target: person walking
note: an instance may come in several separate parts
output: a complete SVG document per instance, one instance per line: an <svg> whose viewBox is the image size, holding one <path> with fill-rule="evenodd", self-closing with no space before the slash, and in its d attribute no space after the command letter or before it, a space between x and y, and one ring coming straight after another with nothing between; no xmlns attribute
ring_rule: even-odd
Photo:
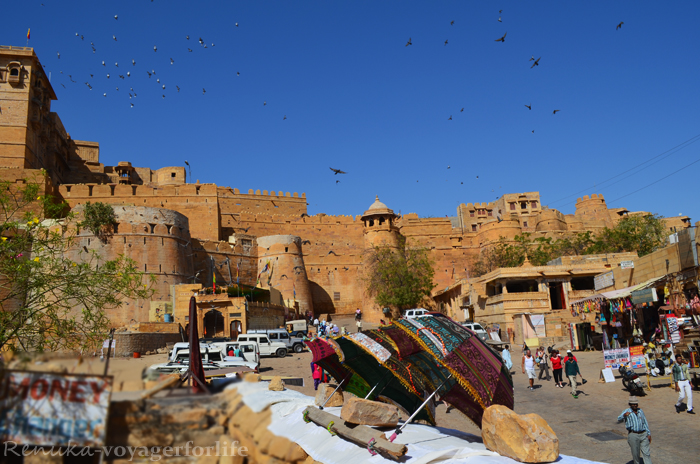
<svg viewBox="0 0 700 464"><path fill-rule="evenodd" d="M317 363L314 367L314 371L312 377L313 377L314 385L314 390L317 390L322 378L322 369Z"/></svg>
<svg viewBox="0 0 700 464"><path fill-rule="evenodd" d="M505 346L501 353L503 361L509 372L512 369L513 365L511 357L509 350L509 345L505 345Z"/></svg>
<svg viewBox="0 0 700 464"><path fill-rule="evenodd" d="M571 384L572 391L571 392L572 396L576 399L578 399L578 395L576 377L577 374L583 378L580 372L577 362L573 356L571 357L567 356L564 361L565 361L565 367L564 365L565 372Z"/></svg>
<svg viewBox="0 0 700 464"><path fill-rule="evenodd" d="M543 373L547 381L551 381L551 377L549 373L549 367L548 363L549 357L544 349L544 347L540 346L536 353L536 361L538 364L540 369L538 377L538 380L542 380Z"/></svg>
<svg viewBox="0 0 700 464"><path fill-rule="evenodd" d="M693 407L692 389L690 383L690 379L687 360L679 355L676 355L677 362L673 365L672 370L673 380L675 384L675 389L679 394L678 400L675 406L677 414L682 411L682 401L687 398L687 413L691 414L695 414Z"/></svg>
<svg viewBox="0 0 700 464"><path fill-rule="evenodd" d="M550 358L552 365L554 380L556 386L560 388L564 388L564 385L562 381L562 373L563 369L562 364L562 359L560 355L558 350L554 350Z"/></svg>
<svg viewBox="0 0 700 464"><path fill-rule="evenodd" d="M523 355L521 365L523 374L527 374L529 381L529 390L534 391L534 380L536 376L535 371L535 362L534 358L531 354L531 352L528 348Z"/></svg>
<svg viewBox="0 0 700 464"><path fill-rule="evenodd" d="M625 426L628 432L628 443L631 449L634 464L639 464L640 460L640 452L643 464L651 464L650 454L651 434L644 412L639 408L638 399L633 396L628 399L629 408L625 409L618 417L618 422L625 421Z"/></svg>

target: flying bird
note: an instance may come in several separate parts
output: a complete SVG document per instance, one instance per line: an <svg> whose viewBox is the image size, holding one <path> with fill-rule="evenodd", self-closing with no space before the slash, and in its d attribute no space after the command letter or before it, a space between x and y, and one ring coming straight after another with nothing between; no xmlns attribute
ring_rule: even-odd
<svg viewBox="0 0 700 464"><path fill-rule="evenodd" d="M461 108L460 112L463 112L464 110L464 108Z"/></svg>
<svg viewBox="0 0 700 464"><path fill-rule="evenodd" d="M625 22L621 22L617 25L616 30L617 30L621 28L624 23Z"/></svg>
<svg viewBox="0 0 700 464"><path fill-rule="evenodd" d="M311 244L310 240L303 240L302 243L302 245L307 244L311 245L309 244Z"/></svg>
<svg viewBox="0 0 700 464"><path fill-rule="evenodd" d="M133 102L132 104L131 102L131 108L135 107L134 106Z"/></svg>
<svg viewBox="0 0 700 464"><path fill-rule="evenodd" d="M526 106L530 111L531 109L531 104L529 105L523 105Z"/></svg>
<svg viewBox="0 0 700 464"><path fill-rule="evenodd" d="M104 61L102 61L102 65L105 66L106 66Z"/></svg>
<svg viewBox="0 0 700 464"><path fill-rule="evenodd" d="M240 76L240 72L237 72L237 76Z"/></svg>
<svg viewBox="0 0 700 464"><path fill-rule="evenodd" d="M113 35L113 40L116 41L117 41L117 39L115 35Z"/></svg>
<svg viewBox="0 0 700 464"><path fill-rule="evenodd" d="M504 42L505 40L505 38L507 34L507 31L501 38L497 39L495 39L495 41L499 42L497 41Z"/></svg>
<svg viewBox="0 0 700 464"><path fill-rule="evenodd" d="M110 78L110 74L108 73L106 77L109 78Z"/></svg>
<svg viewBox="0 0 700 464"><path fill-rule="evenodd" d="M135 60L132 59L132 65L136 66L135 65Z"/></svg>
<svg viewBox="0 0 700 464"><path fill-rule="evenodd" d="M263 106L266 106L266 101L264 101Z"/></svg>
<svg viewBox="0 0 700 464"><path fill-rule="evenodd" d="M500 16L499 15L498 22L502 22L502 20Z"/></svg>
<svg viewBox="0 0 700 464"><path fill-rule="evenodd" d="M188 48L188 52L192 52L192 49Z"/></svg>
<svg viewBox="0 0 700 464"><path fill-rule="evenodd" d="M339 169L335 169L331 167L332 168L328 168L334 172L334 175L341 174L347 174L347 172L345 172Z"/></svg>
<svg viewBox="0 0 700 464"><path fill-rule="evenodd" d="M411 38L409 38L405 46L413 45L412 44Z"/></svg>
<svg viewBox="0 0 700 464"><path fill-rule="evenodd" d="M533 66L539 66L539 62L541 58L540 56L539 58L537 58L534 62L531 67L531 69L535 67Z"/></svg>
<svg viewBox="0 0 700 464"><path fill-rule="evenodd" d="M448 44L448 40L445 40L444 45L446 46Z"/></svg>
<svg viewBox="0 0 700 464"><path fill-rule="evenodd" d="M448 120L452 120L452 115L450 115L450 118L449 116Z"/></svg>
<svg viewBox="0 0 700 464"><path fill-rule="evenodd" d="M190 38L188 34L186 37L186 40L190 40L188 39Z"/></svg>
<svg viewBox="0 0 700 464"><path fill-rule="evenodd" d="M127 72L127 77L130 77L130 72Z"/></svg>
<svg viewBox="0 0 700 464"><path fill-rule="evenodd" d="M115 67L118 67L118 62L115 62Z"/></svg>
<svg viewBox="0 0 700 464"><path fill-rule="evenodd" d="M555 114L561 110L555 109L554 111L553 109L553 114Z"/></svg>
<svg viewBox="0 0 700 464"><path fill-rule="evenodd" d="M453 19L450 23L450 25L454 25L455 21Z"/></svg>
<svg viewBox="0 0 700 464"><path fill-rule="evenodd" d="M60 58L60 53L57 52L57 56L59 60Z"/></svg>
<svg viewBox="0 0 700 464"><path fill-rule="evenodd" d="M201 44L205 44L204 43L201 37L199 39L199 43Z"/></svg>
<svg viewBox="0 0 700 464"><path fill-rule="evenodd" d="M328 252L328 255L332 254L336 256L339 256L332 250Z"/></svg>
<svg viewBox="0 0 700 464"><path fill-rule="evenodd" d="M449 165L448 164L447 169L450 169L452 167Z"/></svg>
<svg viewBox="0 0 700 464"><path fill-rule="evenodd" d="M243 229L244 228L239 229L241 230L245 233L249 232L247 231L253 226L248 226L250 227Z"/></svg>
<svg viewBox="0 0 700 464"><path fill-rule="evenodd" d="M173 65L174 63L174 61L171 57L170 59L170 64Z"/></svg>
<svg viewBox="0 0 700 464"><path fill-rule="evenodd" d="M179 93L180 91L180 90L179 86L176 85L176 88Z"/></svg>
<svg viewBox="0 0 700 464"><path fill-rule="evenodd" d="M235 25L237 27L240 25L236 22Z"/></svg>
<svg viewBox="0 0 700 464"><path fill-rule="evenodd" d="M336 184L340 183L340 180L336 180L336 182L335 180Z"/></svg>
<svg viewBox="0 0 700 464"><path fill-rule="evenodd" d="M203 87L203 94L207 93L206 92L206 91Z"/></svg>
<svg viewBox="0 0 700 464"><path fill-rule="evenodd" d="M284 115L283 120L286 120L287 119L286 115Z"/></svg>
<svg viewBox="0 0 700 464"><path fill-rule="evenodd" d="M534 61L535 60L534 55L532 55L529 61Z"/></svg>
<svg viewBox="0 0 700 464"><path fill-rule="evenodd" d="M155 46L153 48L155 53L156 51L157 53L157 46Z"/></svg>
<svg viewBox="0 0 700 464"><path fill-rule="evenodd" d="M116 20L118 20L118 15L115 15L114 18Z"/></svg>

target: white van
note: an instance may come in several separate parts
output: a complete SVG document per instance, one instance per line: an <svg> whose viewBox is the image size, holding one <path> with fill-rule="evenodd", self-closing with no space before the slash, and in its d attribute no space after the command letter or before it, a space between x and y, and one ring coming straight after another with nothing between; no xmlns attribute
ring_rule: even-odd
<svg viewBox="0 0 700 464"><path fill-rule="evenodd" d="M287 355L288 350L286 344L276 341L271 341L266 333L247 333L245 334L239 334L237 341L240 342L247 342L252 341L257 343L259 350L261 356L275 356L283 358Z"/></svg>
<svg viewBox="0 0 700 464"><path fill-rule="evenodd" d="M478 323L468 322L463 322L459 324L463 325L462 326L475 332L479 339L485 341L489 339L489 336L485 329Z"/></svg>
<svg viewBox="0 0 700 464"><path fill-rule="evenodd" d="M412 319L423 316L427 315L429 311L423 308L418 308L414 309L411 309L405 310L403 317L407 319Z"/></svg>
<svg viewBox="0 0 700 464"><path fill-rule="evenodd" d="M293 351L296 353L301 353L304 349L304 342L303 338L291 334L284 329L271 329L269 330L251 330L246 333L251 334L267 334L271 342L279 342L284 343L288 351Z"/></svg>
<svg viewBox="0 0 700 464"><path fill-rule="evenodd" d="M235 351L236 348L239 348L242 358L249 362L260 363L260 349L255 341L248 341L246 342L216 342L211 344L211 346L215 347L221 351L225 360L230 357L228 353L231 351Z"/></svg>

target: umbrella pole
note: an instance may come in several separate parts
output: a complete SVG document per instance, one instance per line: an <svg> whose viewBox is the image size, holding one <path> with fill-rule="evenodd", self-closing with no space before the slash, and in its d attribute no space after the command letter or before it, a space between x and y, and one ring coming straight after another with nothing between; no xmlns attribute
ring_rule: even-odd
<svg viewBox="0 0 700 464"><path fill-rule="evenodd" d="M422 404L416 410L401 426L396 429L389 439L390 442L393 442L402 431L414 418L420 411L434 396L445 384L452 376L451 373Z"/></svg>
<svg viewBox="0 0 700 464"><path fill-rule="evenodd" d="M323 404L318 407L320 408L318 409L323 410L324 407L331 398L340 388L345 381L350 375L348 375L342 380L332 393L328 397L324 402Z"/></svg>
<svg viewBox="0 0 700 464"><path fill-rule="evenodd" d="M376 388L386 379L388 375L391 375L391 372L388 372L370 391L365 397L364 399L369 399L369 398ZM377 394L379 395L381 392L381 391ZM385 388L382 388L382 392L383 390Z"/></svg>

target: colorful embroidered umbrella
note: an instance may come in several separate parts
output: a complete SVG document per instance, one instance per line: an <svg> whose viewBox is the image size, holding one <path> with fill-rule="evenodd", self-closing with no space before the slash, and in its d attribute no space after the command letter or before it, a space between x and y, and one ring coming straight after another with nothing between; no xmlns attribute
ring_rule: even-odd
<svg viewBox="0 0 700 464"><path fill-rule="evenodd" d="M342 389L363 398L368 394L371 388L365 380L341 364L343 353L337 343L333 339L324 340L319 338L304 342L311 351L313 356L312 361L318 364L334 378L337 383L343 382Z"/></svg>
<svg viewBox="0 0 700 464"><path fill-rule="evenodd" d="M435 376L435 380L444 377L446 372L453 375L454 385L446 385L447 394L441 394L441 398L462 412L480 426L483 410L492 404L502 404L512 409L514 404L512 379L500 356L481 340L472 332L446 317L425 317L417 319L400 319L394 325L381 329L397 346L402 361L410 360L429 377ZM433 361L432 366L429 360L420 361L421 351L429 356ZM435 370L435 364L439 365L440 369ZM417 351L419 345L423 350Z"/></svg>
<svg viewBox="0 0 700 464"><path fill-rule="evenodd" d="M405 370L405 366L387 349L363 333L354 333L335 339L345 355L344 365L363 379L373 388L373 395L382 395L396 402L411 414L423 404L423 392L413 388L403 377L404 373L398 374L387 366L391 366ZM435 424L434 413L427 404L416 416L416 420L423 420L431 424Z"/></svg>

